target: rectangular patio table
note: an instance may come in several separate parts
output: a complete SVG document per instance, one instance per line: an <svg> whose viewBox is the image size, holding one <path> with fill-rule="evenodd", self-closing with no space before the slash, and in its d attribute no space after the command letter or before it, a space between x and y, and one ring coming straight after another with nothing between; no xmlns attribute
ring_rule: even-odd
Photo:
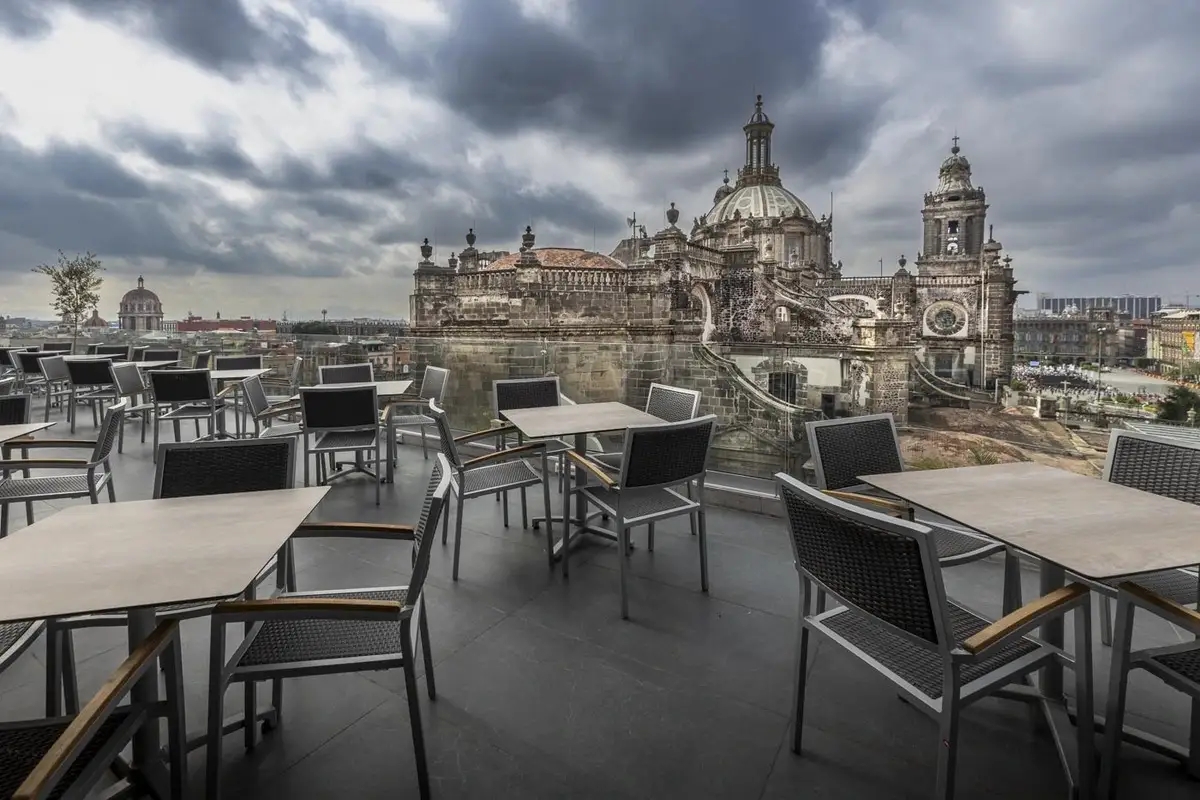
<svg viewBox="0 0 1200 800"><path fill-rule="evenodd" d="M522 409L509 409L499 415L516 427L526 439L536 440L549 438L574 437L574 451L586 456L587 436L594 434L622 430L635 425L662 423L661 419L636 408L617 402L601 402ZM552 519L574 525L580 533L588 533L610 539L615 538L607 531L589 526L585 499L580 490L586 483L586 472L582 467L576 466L574 492L576 500L574 520L567 519L568 510L564 507L564 516ZM560 556L564 537L558 537L554 550L556 556ZM540 518L534 518L535 527ZM573 535L571 542L578 541Z"/></svg>
<svg viewBox="0 0 1200 800"><path fill-rule="evenodd" d="M384 404L397 399L406 394L413 384L413 380L383 380L379 381L338 384L333 385L350 387L359 386L375 386L379 403ZM394 483L395 458L395 442L389 427L387 446L387 468L384 483ZM301 396L297 394L290 398L290 402L298 402ZM392 413L389 409L389 421Z"/></svg>
<svg viewBox="0 0 1200 800"><path fill-rule="evenodd" d="M0 444L16 439L24 437L48 428L57 423L53 422L37 422L35 423L27 423L0 425Z"/></svg>
<svg viewBox="0 0 1200 800"><path fill-rule="evenodd" d="M1044 465L1024 462L994 465L858 476L864 483L979 532L1040 559L1040 591L1043 596L1064 585L1066 571L1096 581L1200 564L1200 506ZM1056 734L1063 719L1062 666L1056 664L1042 670L1042 692L1055 704L1046 706L1061 754L1075 739ZM1186 762L1186 753L1175 744L1127 728L1125 737L1138 745ZM1059 618L1041 626L1042 639L1055 646L1063 647L1063 620ZM1191 747L1200 747L1200 731L1193 725ZM1073 782L1073 762L1066 767Z"/></svg>
<svg viewBox="0 0 1200 800"><path fill-rule="evenodd" d="M133 649L154 630L156 607L227 599L241 595L265 565L323 498L329 487L310 488L72 506L0 540L0 624L115 611L128 611L129 648ZM167 797L156 724L141 728L134 740L133 775L140 787L159 797ZM131 689L135 701L151 703L158 701L157 670L151 670Z"/></svg>
<svg viewBox="0 0 1200 800"><path fill-rule="evenodd" d="M271 372L271 368L247 368L245 369L216 369L210 370L210 376L219 392L222 388L222 384L230 382L238 382L239 384L235 390L235 406L234 410L235 438L242 438L245 422L244 418L245 408L239 397L241 391L240 382L249 378L264 375Z"/></svg>

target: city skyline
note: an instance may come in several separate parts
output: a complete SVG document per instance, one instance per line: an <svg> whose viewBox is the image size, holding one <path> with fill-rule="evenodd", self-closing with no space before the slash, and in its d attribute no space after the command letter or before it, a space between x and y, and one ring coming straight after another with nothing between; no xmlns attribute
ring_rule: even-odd
<svg viewBox="0 0 1200 800"><path fill-rule="evenodd" d="M475 227L480 248L517 250L521 229L532 222L540 244L611 250L634 211L653 233L671 201L687 220L708 211L722 171L742 162L741 125L760 91L778 127L773 155L787 185L820 215L834 196L834 248L848 275L870 275L921 248L920 205L956 132L989 199L997 237L1012 255L1020 289L1064 295L1200 295L1193 280L1200 160L1193 144L1200 114L1186 99L1200 86L1200 70L1187 55L1200 29L1200 10L1166 2L1149 15L1116 2L980 3L967 12L934 0L899 7L870 0L835 0L820 4L763 4L753 12L716 3L524 0L508 2L229 2L208 4L185 20L167 5L145 13L143 4L16 0L0 12L0 313L50 318L46 280L29 269L63 251L94 250L107 267L99 312L107 319L140 273L163 300L167 315L291 317L404 317L421 239L437 242L439 262L463 247L467 227Z"/></svg>

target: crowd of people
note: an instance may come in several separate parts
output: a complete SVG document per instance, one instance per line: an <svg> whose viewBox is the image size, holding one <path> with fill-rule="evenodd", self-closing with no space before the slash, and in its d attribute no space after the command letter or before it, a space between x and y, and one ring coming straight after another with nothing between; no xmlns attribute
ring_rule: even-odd
<svg viewBox="0 0 1200 800"><path fill-rule="evenodd" d="M1078 401L1125 402L1140 405L1156 404L1162 401L1163 394L1149 391L1144 387L1139 387L1138 391L1132 392L1104 383L1102 372L1098 381L1094 371L1087 371L1075 365L1015 365L1012 374L1014 382L1019 381L1029 393L1065 397Z"/></svg>

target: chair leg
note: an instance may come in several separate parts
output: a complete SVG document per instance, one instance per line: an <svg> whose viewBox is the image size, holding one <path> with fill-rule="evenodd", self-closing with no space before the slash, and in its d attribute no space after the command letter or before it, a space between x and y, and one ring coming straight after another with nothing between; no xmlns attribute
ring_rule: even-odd
<svg viewBox="0 0 1200 800"><path fill-rule="evenodd" d="M1101 771L1098 787L1098 797L1102 800L1110 800L1116 797L1117 779L1128 684L1134 613L1133 603L1127 601L1118 601L1115 632L1112 643L1112 663L1110 671Z"/></svg>
<svg viewBox="0 0 1200 800"><path fill-rule="evenodd" d="M411 641L410 636L404 635L401 643L404 660L404 672L414 751L418 780L420 800L429 800L430 796L429 778L421 719Z"/></svg>
<svg viewBox="0 0 1200 800"><path fill-rule="evenodd" d="M152 462L156 464L159 439L160 421L156 414L152 434Z"/></svg>
<svg viewBox="0 0 1200 800"><path fill-rule="evenodd" d="M1113 631L1114 629L1112 611L1112 599L1108 596L1096 593L1099 604L1100 628L1100 637L1103 645L1113 647Z"/></svg>
<svg viewBox="0 0 1200 800"><path fill-rule="evenodd" d="M421 424L420 428L422 449L424 458L428 461L427 435L426 432L426 426Z"/></svg>
<svg viewBox="0 0 1200 800"><path fill-rule="evenodd" d="M500 492L501 496L503 519L503 524L505 528L509 527L508 491Z"/></svg>
<svg viewBox="0 0 1200 800"><path fill-rule="evenodd" d="M464 499L461 491L458 496L455 525L455 537L453 559L452 576L453 580L458 580L461 545L462 517Z"/></svg>
<svg viewBox="0 0 1200 800"><path fill-rule="evenodd" d="M46 655L45 674L45 717L52 718L62 716L62 660L61 632L52 624L46 627L45 636Z"/></svg>
<svg viewBox="0 0 1200 800"><path fill-rule="evenodd" d="M627 588L627 573L629 568L624 553L628 550L629 531L625 524L623 515L618 511L615 520L615 524L618 537L618 544L620 555L618 559L619 567L621 618L629 620Z"/></svg>
<svg viewBox="0 0 1200 800"><path fill-rule="evenodd" d="M1011 613L1022 606L1022 588L1021 583L1020 560L1018 554L1011 550L1005 550L1005 563L1003 593L1003 614Z"/></svg>
<svg viewBox="0 0 1200 800"><path fill-rule="evenodd" d="M655 525L652 521L648 526L647 548L648 552L654 552L655 530ZM690 519L693 515L689 515Z"/></svg>
<svg viewBox="0 0 1200 800"><path fill-rule="evenodd" d="M798 755L802 753L802 741L809 641L810 633L808 627L803 624L803 618L808 615L811 591L811 584L806 580L801 599L799 612L801 621L797 639L795 666L794 710L792 751Z"/></svg>
<svg viewBox="0 0 1200 800"><path fill-rule="evenodd" d="M934 796L938 800L953 800L957 758L959 718L958 677L959 668L955 665L946 670L948 674L944 682L950 691L943 692L942 707L939 722L939 741L936 790Z"/></svg>
<svg viewBox="0 0 1200 800"><path fill-rule="evenodd" d="M73 631L68 628L61 631L59 638L60 668L61 683L64 701L64 709L66 714L78 714L81 707L79 695L78 679L73 641Z"/></svg>
<svg viewBox="0 0 1200 800"><path fill-rule="evenodd" d="M702 592L709 592L706 517L703 506L696 512L698 532L698 541L700 557L701 579Z"/></svg>
<svg viewBox="0 0 1200 800"><path fill-rule="evenodd" d="M309 467L310 456L308 444L308 438L306 434L302 434L304 439L303 456L303 485L307 488L310 484L310 465Z"/></svg>
<svg viewBox="0 0 1200 800"><path fill-rule="evenodd" d="M442 518L442 545L445 546L448 541L448 536L449 516L450 516L448 504L443 511Z"/></svg>
<svg viewBox="0 0 1200 800"><path fill-rule="evenodd" d="M6 537L8 532L8 516L9 508L8 503L0 503L0 539Z"/></svg>
<svg viewBox="0 0 1200 800"><path fill-rule="evenodd" d="M206 800L220 800L220 787L221 757L222 753L223 703L226 686L223 675L225 664L226 649L225 644L226 635L225 626L215 616L212 620L212 630L210 645L209 683L207 717L206 778Z"/></svg>
<svg viewBox="0 0 1200 800"><path fill-rule="evenodd" d="M527 502L527 494L526 487L522 487L520 490L521 501L522 523L523 529L528 529L529 525L528 521Z"/></svg>
<svg viewBox="0 0 1200 800"><path fill-rule="evenodd" d="M256 723L257 713L257 690L258 682L254 680L245 680L243 684L243 710L245 723L243 727L244 741L244 747L248 752L256 747L258 728ZM216 741L220 741L219 737Z"/></svg>
<svg viewBox="0 0 1200 800"><path fill-rule="evenodd" d="M548 463L544 461L543 466L542 483L544 499L544 509L546 533L546 543L549 567L552 571L554 562L553 553L555 541L553 531L553 525L551 516L550 493L550 485L549 476L546 470ZM567 523L564 520L564 527Z"/></svg>
<svg viewBox="0 0 1200 800"><path fill-rule="evenodd" d="M186 792L188 771L187 764L187 732L185 714L185 703L183 697L183 676L181 652L181 644L178 638L161 654L161 660L166 688L167 726L170 773L169 781L171 800L183 800Z"/></svg>
<svg viewBox="0 0 1200 800"><path fill-rule="evenodd" d="M381 503L381 487L384 475L384 470L381 463L381 457L380 442L377 435L375 447L375 471L376 475L375 486L375 503L378 507Z"/></svg>
<svg viewBox="0 0 1200 800"><path fill-rule="evenodd" d="M26 501L25 505L27 521L27 525L33 525L34 521L33 504L34 503Z"/></svg>
<svg viewBox="0 0 1200 800"><path fill-rule="evenodd" d="M110 468L106 464L107 484L107 491L110 503L114 503L117 501L113 476Z"/></svg>
<svg viewBox="0 0 1200 800"><path fill-rule="evenodd" d="M422 605L419 624L420 645L422 649L425 671L428 695L431 701L436 699L436 691L433 659L430 640L428 621L428 608L422 599Z"/></svg>
<svg viewBox="0 0 1200 800"><path fill-rule="evenodd" d="M123 449L124 427L125 420L123 418L121 422L118 435L118 453L121 454L123 453Z"/></svg>
<svg viewBox="0 0 1200 800"><path fill-rule="evenodd" d="M1081 798L1092 798L1096 775L1094 713L1093 664L1091 603L1086 600L1074 612L1075 661L1073 666L1076 688L1076 710L1078 722L1076 728L1077 744L1077 765Z"/></svg>

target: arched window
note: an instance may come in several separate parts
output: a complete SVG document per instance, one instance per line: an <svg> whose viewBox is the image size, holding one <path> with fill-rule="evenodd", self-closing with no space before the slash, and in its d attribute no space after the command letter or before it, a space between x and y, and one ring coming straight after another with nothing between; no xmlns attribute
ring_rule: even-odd
<svg viewBox="0 0 1200 800"><path fill-rule="evenodd" d="M774 397L791 405L800 405L806 396L808 371L805 365L792 361L787 361L782 365L783 369L768 373L768 392Z"/></svg>
<svg viewBox="0 0 1200 800"><path fill-rule="evenodd" d="M776 308L775 315L776 322L785 324L790 322L790 310L785 306L780 306Z"/></svg>

